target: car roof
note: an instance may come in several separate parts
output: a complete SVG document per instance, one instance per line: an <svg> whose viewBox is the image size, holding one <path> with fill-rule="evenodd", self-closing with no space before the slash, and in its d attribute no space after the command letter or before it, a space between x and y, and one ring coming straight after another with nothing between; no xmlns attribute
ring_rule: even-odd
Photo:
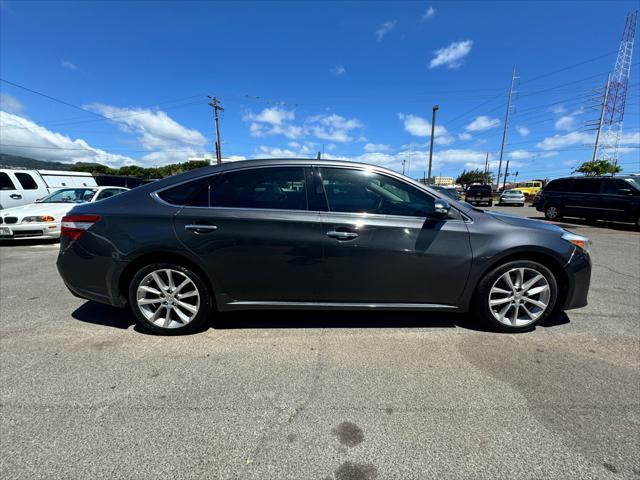
<svg viewBox="0 0 640 480"><path fill-rule="evenodd" d="M570 176L557 178L549 181L562 180L584 180L605 179L625 179L634 178L634 175L602 175L594 176L589 175L585 176Z"/></svg>

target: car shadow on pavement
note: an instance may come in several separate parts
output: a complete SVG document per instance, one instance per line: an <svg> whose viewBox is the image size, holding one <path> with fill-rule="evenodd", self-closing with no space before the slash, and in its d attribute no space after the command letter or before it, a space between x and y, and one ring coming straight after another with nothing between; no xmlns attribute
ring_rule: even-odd
<svg viewBox="0 0 640 480"><path fill-rule="evenodd" d="M30 239L24 239L12 240L0 239L0 247L7 247L29 246L46 245L56 245L60 243L60 239L59 238L55 239L35 239L37 240Z"/></svg>
<svg viewBox="0 0 640 480"><path fill-rule="evenodd" d="M480 321L474 318L473 314L405 311L354 311L344 310L340 311L316 310L246 310L248 311L218 312L213 314L209 326L215 329L279 329L330 328L456 328L484 332L494 332ZM86 301L71 314L74 319L88 323L121 329L128 329L133 325L136 332L150 334L136 324L134 316L127 310L90 301ZM546 328L567 324L571 321L565 312L552 314L541 326Z"/></svg>

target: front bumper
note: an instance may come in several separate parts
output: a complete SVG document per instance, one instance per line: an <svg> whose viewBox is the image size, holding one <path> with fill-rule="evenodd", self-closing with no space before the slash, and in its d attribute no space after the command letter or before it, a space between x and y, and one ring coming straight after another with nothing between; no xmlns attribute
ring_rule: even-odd
<svg viewBox="0 0 640 480"><path fill-rule="evenodd" d="M565 310L580 308L585 306L589 303L587 299L590 283L592 265L590 255L576 248L569 262L565 265L565 269L571 280L568 284L565 301L563 308Z"/></svg>
<svg viewBox="0 0 640 480"><path fill-rule="evenodd" d="M60 222L28 222L30 223L8 224L4 224L0 225L0 240L12 240L35 239L55 239L60 238Z"/></svg>

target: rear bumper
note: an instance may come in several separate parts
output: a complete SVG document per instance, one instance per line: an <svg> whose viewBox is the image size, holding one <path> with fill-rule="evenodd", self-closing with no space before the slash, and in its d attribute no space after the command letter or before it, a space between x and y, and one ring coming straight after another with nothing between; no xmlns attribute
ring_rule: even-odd
<svg viewBox="0 0 640 480"><path fill-rule="evenodd" d="M565 268L570 279L563 308L563 310L567 310L579 308L586 306L588 302L587 298L590 285L591 271L591 260L589 254L581 253L576 248L576 251L567 264Z"/></svg>

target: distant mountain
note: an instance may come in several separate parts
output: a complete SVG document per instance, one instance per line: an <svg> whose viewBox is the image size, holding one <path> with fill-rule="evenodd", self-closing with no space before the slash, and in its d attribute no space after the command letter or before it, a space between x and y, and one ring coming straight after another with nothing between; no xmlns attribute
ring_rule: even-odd
<svg viewBox="0 0 640 480"><path fill-rule="evenodd" d="M39 160L31 158L1 153L0 154L0 168L20 168L38 170L71 170L73 166L79 165L88 166L98 165L99 164L81 162L72 164L50 161Z"/></svg>

